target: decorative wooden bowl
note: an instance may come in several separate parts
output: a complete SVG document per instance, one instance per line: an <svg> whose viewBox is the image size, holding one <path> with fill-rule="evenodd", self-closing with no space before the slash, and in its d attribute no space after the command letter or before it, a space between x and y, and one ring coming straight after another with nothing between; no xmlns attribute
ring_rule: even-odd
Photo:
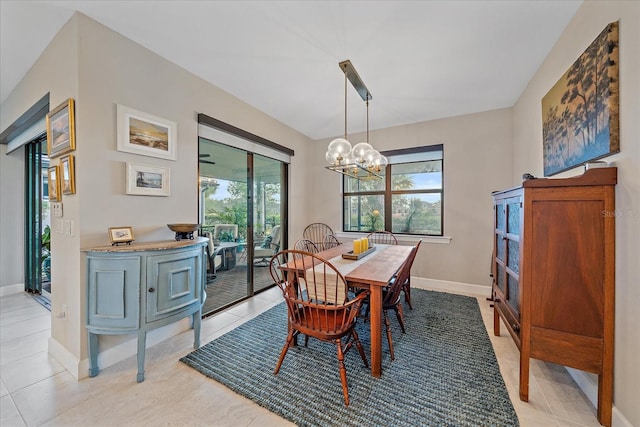
<svg viewBox="0 0 640 427"><path fill-rule="evenodd" d="M175 238L177 241L185 239L193 240L193 232L197 230L200 226L200 224L186 224L167 224L168 228L176 233Z"/></svg>

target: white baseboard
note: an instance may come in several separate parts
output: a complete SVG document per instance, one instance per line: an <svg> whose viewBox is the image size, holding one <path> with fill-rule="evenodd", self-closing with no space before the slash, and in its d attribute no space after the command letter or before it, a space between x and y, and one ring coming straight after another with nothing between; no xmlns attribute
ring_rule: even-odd
<svg viewBox="0 0 640 427"><path fill-rule="evenodd" d="M612 427L633 427L633 426L629 420L619 411L615 405L614 405L612 409Z"/></svg>
<svg viewBox="0 0 640 427"><path fill-rule="evenodd" d="M2 286L0 288L0 297L16 294L23 292L24 292L24 284L19 283L19 284L8 285Z"/></svg>
<svg viewBox="0 0 640 427"><path fill-rule="evenodd" d="M597 407L598 386L586 372L569 367L565 367L569 374L575 381L594 407Z"/></svg>
<svg viewBox="0 0 640 427"><path fill-rule="evenodd" d="M568 367L564 367L595 408L597 408L598 394L598 390L597 377L584 371L583 371ZM633 427L630 422L614 405L612 409L612 427ZM594 382L594 377L596 378Z"/></svg>
<svg viewBox="0 0 640 427"><path fill-rule="evenodd" d="M427 290L434 290L452 293L478 296L491 297L491 287L487 286L449 281L411 276L411 286L414 287Z"/></svg>
<svg viewBox="0 0 640 427"><path fill-rule="evenodd" d="M70 352L56 340L52 337L49 337L48 342L48 353L55 359L77 380L87 376L86 372L85 370L85 375L81 375L80 366L80 361Z"/></svg>

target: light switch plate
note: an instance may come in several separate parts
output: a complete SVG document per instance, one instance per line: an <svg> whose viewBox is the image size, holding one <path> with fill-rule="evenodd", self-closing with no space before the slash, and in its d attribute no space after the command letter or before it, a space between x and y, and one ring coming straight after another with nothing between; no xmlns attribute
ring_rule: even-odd
<svg viewBox="0 0 640 427"><path fill-rule="evenodd" d="M61 202L52 202L50 206L51 206L51 212L53 217L62 217L63 215L63 207Z"/></svg>

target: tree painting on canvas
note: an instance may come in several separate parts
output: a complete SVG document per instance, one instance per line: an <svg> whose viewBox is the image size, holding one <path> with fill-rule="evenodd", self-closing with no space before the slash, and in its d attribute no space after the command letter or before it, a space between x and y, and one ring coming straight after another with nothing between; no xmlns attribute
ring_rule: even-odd
<svg viewBox="0 0 640 427"><path fill-rule="evenodd" d="M542 100L544 176L550 176L569 169L581 164L619 152L619 85L619 63L618 21L607 26L545 96Z"/></svg>

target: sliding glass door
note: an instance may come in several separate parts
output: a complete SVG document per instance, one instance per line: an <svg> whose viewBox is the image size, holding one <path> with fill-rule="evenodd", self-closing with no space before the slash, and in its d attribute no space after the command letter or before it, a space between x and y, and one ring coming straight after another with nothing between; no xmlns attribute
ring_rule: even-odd
<svg viewBox="0 0 640 427"><path fill-rule="evenodd" d="M208 314L229 306L273 285L268 268L268 260L279 249L282 238L282 219L286 213L283 179L286 169L286 163L204 138L199 139L200 218L201 234L209 239L208 249L207 299L202 314Z"/></svg>
<svg viewBox="0 0 640 427"><path fill-rule="evenodd" d="M25 282L25 291L36 294L43 294L48 300L51 289L50 262L50 227L47 179L49 162L46 152L46 136L42 135L25 145L25 263L24 268Z"/></svg>
<svg viewBox="0 0 640 427"><path fill-rule="evenodd" d="M255 154L253 158L253 218L254 240L253 251L254 289L258 291L272 286L273 282L269 272L268 263L272 255L278 252L282 246L282 219L286 214L283 190L285 186L283 186L285 169L282 162L266 157Z"/></svg>

